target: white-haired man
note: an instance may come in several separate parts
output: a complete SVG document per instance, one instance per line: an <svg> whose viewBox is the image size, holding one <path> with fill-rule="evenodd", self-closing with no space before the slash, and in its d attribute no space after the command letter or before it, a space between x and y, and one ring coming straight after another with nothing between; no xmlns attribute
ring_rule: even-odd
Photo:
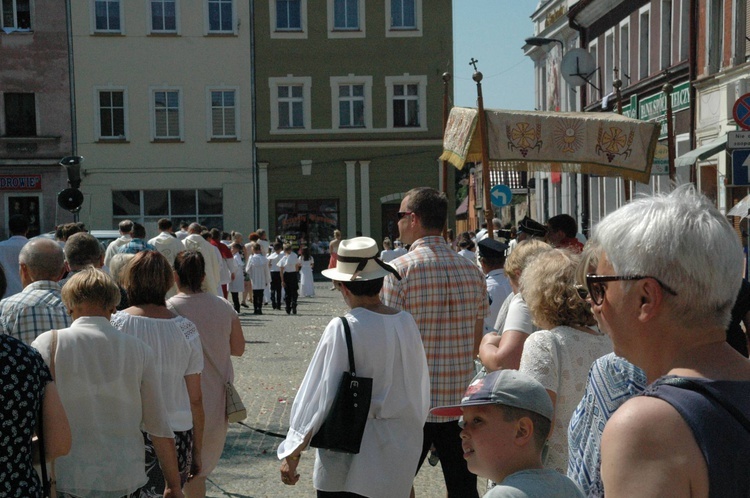
<svg viewBox="0 0 750 498"><path fill-rule="evenodd" d="M726 343L726 328L741 281L743 258L739 240L724 216L704 197L695 193L693 187L682 187L668 195L637 199L604 218L596 228L592 242L600 248L596 273L586 277L592 308L601 328L611 336L616 353L644 370L650 384L643 395L630 399L618 409L606 425L602 438L602 476L607 497L707 496L750 497L750 474L746 468L750 457L750 432L740 419L750 417L750 362Z"/></svg>

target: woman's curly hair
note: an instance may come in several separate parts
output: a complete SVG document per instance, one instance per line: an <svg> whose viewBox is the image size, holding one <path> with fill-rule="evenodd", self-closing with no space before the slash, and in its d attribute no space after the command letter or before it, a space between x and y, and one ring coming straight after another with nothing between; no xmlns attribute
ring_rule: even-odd
<svg viewBox="0 0 750 498"><path fill-rule="evenodd" d="M540 327L573 326L590 326L596 324L588 303L580 298L576 286L576 272L581 260L581 256L564 249L553 249L539 254L524 270L521 276L521 292L528 306L535 324Z"/></svg>

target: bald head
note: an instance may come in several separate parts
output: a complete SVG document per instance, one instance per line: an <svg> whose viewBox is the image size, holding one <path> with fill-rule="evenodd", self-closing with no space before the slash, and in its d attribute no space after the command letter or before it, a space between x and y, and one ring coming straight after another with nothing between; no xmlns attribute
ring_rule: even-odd
<svg viewBox="0 0 750 498"><path fill-rule="evenodd" d="M19 255L19 262L21 266L22 280L25 286L33 282L41 280L47 280L58 281L62 275L64 264L64 257L62 248L55 241L41 238L32 240L25 244Z"/></svg>
<svg viewBox="0 0 750 498"><path fill-rule="evenodd" d="M199 223L196 222L192 223L188 226L188 233L193 234L201 234L202 231L202 227Z"/></svg>

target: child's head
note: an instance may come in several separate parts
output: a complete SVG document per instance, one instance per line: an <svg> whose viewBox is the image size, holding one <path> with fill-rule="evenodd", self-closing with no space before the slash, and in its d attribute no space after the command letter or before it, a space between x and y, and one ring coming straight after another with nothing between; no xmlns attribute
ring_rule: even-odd
<svg viewBox="0 0 750 498"><path fill-rule="evenodd" d="M253 254L260 254L262 249L261 245L256 243L251 246Z"/></svg>
<svg viewBox="0 0 750 498"><path fill-rule="evenodd" d="M554 413L552 402L545 388L538 382L529 376L514 370L499 370L482 377L476 377L469 386L460 405L434 408L430 413L441 416L462 416L462 427L461 436L464 455L471 473L499 482L512 473L523 469L540 467L542 450L549 434Z"/></svg>

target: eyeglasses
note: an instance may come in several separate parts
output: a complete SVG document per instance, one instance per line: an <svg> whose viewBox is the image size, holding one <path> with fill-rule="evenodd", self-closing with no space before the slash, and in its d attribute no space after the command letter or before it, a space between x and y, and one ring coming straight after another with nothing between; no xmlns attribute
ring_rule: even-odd
<svg viewBox="0 0 750 498"><path fill-rule="evenodd" d="M628 276L604 275L586 274L586 287L588 291L588 295L593 303L598 306L602 304L606 291L606 282L621 281L635 281L650 278L654 280L666 291L673 296L677 296L676 292L657 278L650 276Z"/></svg>
<svg viewBox="0 0 750 498"><path fill-rule="evenodd" d="M413 212L405 211L403 212L398 212L397 215L398 220L400 220L406 216L413 214Z"/></svg>

